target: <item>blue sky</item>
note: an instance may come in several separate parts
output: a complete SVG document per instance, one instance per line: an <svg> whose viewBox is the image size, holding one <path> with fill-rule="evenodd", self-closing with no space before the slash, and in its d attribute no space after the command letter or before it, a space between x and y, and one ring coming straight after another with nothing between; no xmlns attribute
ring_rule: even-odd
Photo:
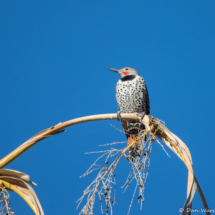
<svg viewBox="0 0 215 215"><path fill-rule="evenodd" d="M185 142L191 151L195 173L205 195L209 208L214 208L215 175L214 170L214 134L213 129L215 113L214 109L215 51L215 0L187 0L174 1L170 0L132 1L122 0L96 1L40 1L1 1L0 2L0 106L0 127L1 149L0 156L3 157L38 132L55 124L74 118L88 115L118 112L115 96L115 87L119 77L105 68L110 67L119 69L127 66L135 68L146 81L150 97L151 115L163 120L168 128ZM79 178L95 159L96 155L83 155L89 151L102 150L97 145L126 140L125 135L111 127L109 123L121 128L121 124L116 121L103 121L78 125L67 129L66 133L56 135L39 143L6 167L27 173L38 185L35 189L44 210L45 214L78 214L81 208L76 211L76 201L82 194L87 185L91 183L95 175ZM150 169L145 189L145 202L141 212L136 197L130 214L177 214L186 200L187 170L184 164L168 149L170 159L158 144L154 143L152 151ZM130 168L123 158L116 170L117 188L117 203L114 207L114 214L126 214L133 194L134 185L123 194L122 187ZM11 194L11 208L18 214L33 214L29 206L16 194ZM192 207L199 210L203 206L197 192ZM100 205L97 199L95 207L95 214L100 214Z"/></svg>

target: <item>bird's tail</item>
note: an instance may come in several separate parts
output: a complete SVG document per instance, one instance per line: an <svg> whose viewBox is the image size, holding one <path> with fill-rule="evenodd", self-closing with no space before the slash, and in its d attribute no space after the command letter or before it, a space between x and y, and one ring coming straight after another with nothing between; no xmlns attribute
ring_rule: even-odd
<svg viewBox="0 0 215 215"><path fill-rule="evenodd" d="M141 133L145 128L144 124L135 122L133 123L131 122L127 123L126 121L122 120L122 124L124 129L125 130L128 141L128 145L133 144L135 140L135 142L134 146L130 147L129 151L128 149L128 154L130 155L131 159L136 158L141 156L142 154L143 149L141 147L141 140L142 138L140 137Z"/></svg>
<svg viewBox="0 0 215 215"><path fill-rule="evenodd" d="M129 148L128 153L130 156L132 160L141 156L142 154L143 148L142 150L141 143L141 139L140 135L141 131L139 127L138 128L136 127L131 127L133 128L129 131L128 129L128 135L129 133L128 140L128 145L133 144L135 141L135 144L131 147Z"/></svg>

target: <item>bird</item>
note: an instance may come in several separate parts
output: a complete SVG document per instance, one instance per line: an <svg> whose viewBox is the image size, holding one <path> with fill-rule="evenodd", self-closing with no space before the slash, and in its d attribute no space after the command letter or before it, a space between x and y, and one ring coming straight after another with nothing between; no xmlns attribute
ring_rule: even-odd
<svg viewBox="0 0 215 215"><path fill-rule="evenodd" d="M106 68L120 75L121 77L117 83L116 88L116 97L118 108L117 117L119 121L120 113L132 113L136 112L141 115L141 119L146 115L150 115L150 107L149 96L145 81L144 80L135 69L127 67L120 69ZM135 158L140 157L142 153L141 144L140 135L141 131L145 129L144 124L135 121L120 119L127 138L128 140L128 144L132 144L136 140L135 145L129 149L128 153L132 160Z"/></svg>

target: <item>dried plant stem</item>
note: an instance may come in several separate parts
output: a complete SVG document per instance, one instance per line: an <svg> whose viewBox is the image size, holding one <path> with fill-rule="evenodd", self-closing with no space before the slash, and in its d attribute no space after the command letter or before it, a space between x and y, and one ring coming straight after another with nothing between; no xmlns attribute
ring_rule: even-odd
<svg viewBox="0 0 215 215"><path fill-rule="evenodd" d="M1 213L3 214L5 209L5 207L8 214L9 212L9 207L8 200L7 202L8 196L6 194L6 189L5 188L1 188L1 195L3 195L2 202L2 206L1 211L2 209Z"/></svg>
<svg viewBox="0 0 215 215"><path fill-rule="evenodd" d="M133 203L134 198L138 184L136 184L132 198L131 202L129 206L129 209L127 215L129 215L131 208L131 207Z"/></svg>
<svg viewBox="0 0 215 215"><path fill-rule="evenodd" d="M117 114L113 113L111 114L105 114L93 115L74 119L61 123L58 124L42 131L37 134L28 140L12 152L0 160L0 169L4 167L10 163L15 159L18 157L27 150L36 144L44 139L56 134L66 131L64 130L67 127L82 123L94 121L103 120L110 120L117 119ZM122 113L120 118L127 119L131 119L137 121L139 121L139 117L138 117L137 113ZM148 121L149 121L149 116L146 115L143 120Z"/></svg>
<svg viewBox="0 0 215 215"><path fill-rule="evenodd" d="M95 195L98 191L98 188L101 182L103 182L103 180L107 174L111 171L113 167L120 159L125 153L127 151L136 144L136 142L140 140L144 137L154 129L154 126L153 126L149 129L151 130L147 130L134 141L132 142L134 143L130 144L122 150L122 151L113 162L108 168L106 168L105 172L103 172L101 177L100 178L97 182L94 188L92 189L94 190L89 199L87 199L88 205L89 205L94 202L95 196ZM89 189L94 183L93 181L88 187L87 189ZM96 161L102 157L103 156L99 157ZM90 169L92 167L91 165ZM94 164L96 163L95 161ZM112 174L114 173L109 173ZM85 210L85 207L84 208Z"/></svg>
<svg viewBox="0 0 215 215"><path fill-rule="evenodd" d="M9 194L5 188L5 187L1 188L0 189L0 214L13 215L16 213L12 212L12 210L9 205L11 203L7 200L9 199Z"/></svg>

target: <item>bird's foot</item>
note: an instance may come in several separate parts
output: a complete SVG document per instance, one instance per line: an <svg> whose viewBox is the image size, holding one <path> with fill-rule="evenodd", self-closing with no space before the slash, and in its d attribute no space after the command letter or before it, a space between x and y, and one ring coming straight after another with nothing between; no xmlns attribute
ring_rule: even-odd
<svg viewBox="0 0 215 215"><path fill-rule="evenodd" d="M141 123L143 119L146 114L144 113L146 112L140 112L142 113L138 113L138 116Z"/></svg>
<svg viewBox="0 0 215 215"><path fill-rule="evenodd" d="M123 112L119 111L117 113L117 120L119 121L121 117L121 113Z"/></svg>

